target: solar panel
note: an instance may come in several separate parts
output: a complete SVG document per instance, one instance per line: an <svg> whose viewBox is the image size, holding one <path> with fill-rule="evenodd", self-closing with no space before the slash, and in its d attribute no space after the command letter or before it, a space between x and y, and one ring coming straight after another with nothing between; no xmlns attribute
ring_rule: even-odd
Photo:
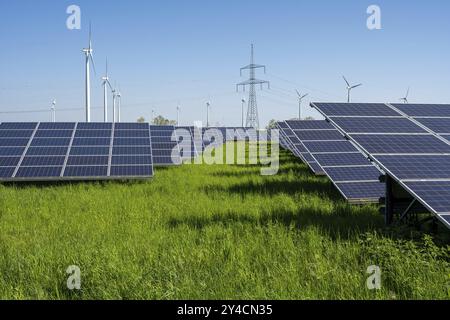
<svg viewBox="0 0 450 320"><path fill-rule="evenodd" d="M113 125L112 123L78 123L77 126L77 130L99 130L112 129Z"/></svg>
<svg viewBox="0 0 450 320"><path fill-rule="evenodd" d="M0 126L0 130L33 130L36 128L37 124L38 123L1 123Z"/></svg>
<svg viewBox="0 0 450 320"><path fill-rule="evenodd" d="M197 157L200 151L197 150L197 145L199 145L195 143L193 132L194 128L188 127L177 127L175 133L178 138L178 144L180 152L180 155L183 160L189 160L193 158ZM157 138L159 139L154 142L163 142L161 138ZM197 139L201 139L200 136L196 136ZM201 143L200 148L201 149Z"/></svg>
<svg viewBox="0 0 450 320"><path fill-rule="evenodd" d="M413 117L450 117L450 104L391 104L396 108L408 116Z"/></svg>
<svg viewBox="0 0 450 320"><path fill-rule="evenodd" d="M0 130L0 138L30 138L32 135L34 131L32 130Z"/></svg>
<svg viewBox="0 0 450 320"><path fill-rule="evenodd" d="M331 117L334 123L347 133L426 133L426 131L415 124L408 119L400 118L369 118L365 117L349 118L335 118Z"/></svg>
<svg viewBox="0 0 450 320"><path fill-rule="evenodd" d="M358 152L354 153L330 154L315 154L314 156L320 164L325 167L330 166L330 167L337 166L361 166L370 164L369 160L365 156Z"/></svg>
<svg viewBox="0 0 450 320"><path fill-rule="evenodd" d="M406 154L410 153L414 154L441 153L450 153L450 146L432 135L350 135L363 149L372 154Z"/></svg>
<svg viewBox="0 0 450 320"><path fill-rule="evenodd" d="M55 178L59 177L63 168L62 166L58 167L23 167L21 166L17 172L15 176L15 178L49 178Z"/></svg>
<svg viewBox="0 0 450 320"><path fill-rule="evenodd" d="M28 157L24 157L23 162L22 160L21 166L29 167L38 166L63 166L65 161L65 157L63 156L56 156L34 157L30 157L26 156ZM16 165L19 163L17 161Z"/></svg>
<svg viewBox="0 0 450 320"><path fill-rule="evenodd" d="M349 184L353 183L370 182L380 185L379 178L382 174L377 168L364 157L352 143L348 141L339 131L332 127L332 129L322 130L318 129L302 130L293 130L294 133L306 150L335 185L339 183L344 183ZM373 190L364 195L359 190L357 194L348 184L345 188L337 188L348 201L357 203L378 201L384 195L384 190L378 187L374 190L383 190L374 196ZM289 125L302 128L307 121L297 121L288 121ZM330 124L325 121L312 121L314 122ZM319 124L315 127L325 126ZM310 123L308 127L314 127Z"/></svg>
<svg viewBox="0 0 450 320"><path fill-rule="evenodd" d="M75 138L110 138L112 134L112 130L110 129L107 129L103 130L77 130L75 136Z"/></svg>
<svg viewBox="0 0 450 320"><path fill-rule="evenodd" d="M346 195L349 201L354 203L373 202L378 202L380 198L380 195L385 193L385 185L381 183L377 182L366 182L356 183L336 183L336 186L341 193Z"/></svg>
<svg viewBox="0 0 450 320"><path fill-rule="evenodd" d="M323 104L312 103L311 106L315 107L329 120L361 148L393 179L448 227L450 227L450 144L443 140L448 138L450 120L444 117L450 117L450 105L418 105L402 104L384 105L401 116L398 118L389 118L388 113L376 117L386 117L372 122L363 118L370 116L367 105L363 107L351 103L348 107L344 117L338 118L334 116L340 112L326 108L322 108ZM390 204L386 214L387 222L391 221L393 213L393 205L398 201L390 196L391 190L386 196Z"/></svg>
<svg viewBox="0 0 450 320"><path fill-rule="evenodd" d="M305 130L299 131L294 131L295 134L297 138L301 141L336 141L343 140L343 136L335 129L333 130L319 130L303 131Z"/></svg>
<svg viewBox="0 0 450 320"><path fill-rule="evenodd" d="M136 124L116 124L113 132L113 124L108 123L3 123L0 126L0 181L30 181L112 179L137 178L147 178L153 175L153 164L151 160L151 143L148 125ZM121 169L114 172L125 172L124 175L109 173L117 163ZM136 147L120 146L125 142L136 143ZM118 154L129 157L126 160L112 156ZM133 134L122 133L122 128L133 131ZM133 154L134 150L141 153L137 155ZM134 168L129 170L122 167L129 167ZM145 159L139 156L142 155L146 155Z"/></svg>
<svg viewBox="0 0 450 320"><path fill-rule="evenodd" d="M423 200L434 211L440 214L445 215L450 214L450 181L416 181L412 182L405 182L406 186L419 198ZM448 222L448 219L445 220Z"/></svg>
<svg viewBox="0 0 450 320"><path fill-rule="evenodd" d="M450 118L416 118L415 120L419 122L423 125L427 127L434 132L440 134L450 134Z"/></svg>
<svg viewBox="0 0 450 320"><path fill-rule="evenodd" d="M400 114L384 104L374 103L370 104L346 103L314 103L313 106L320 110L329 117L338 116L353 116L392 117L396 117L400 116Z"/></svg>
<svg viewBox="0 0 450 320"><path fill-rule="evenodd" d="M278 122L277 126L280 132L280 137L282 137L286 142L288 150L292 152L296 156L306 163L312 172L317 175L323 175L324 171L316 161L309 153L308 151L294 132L286 122Z"/></svg>
<svg viewBox="0 0 450 320"><path fill-rule="evenodd" d="M75 128L75 123L41 123L39 126L39 130L53 130L51 131L58 130L66 130L73 131Z"/></svg>
<svg viewBox="0 0 450 320"><path fill-rule="evenodd" d="M93 178L98 177L104 177L108 175L108 165L101 166L97 165L93 166L89 166L83 165L85 166L67 166L64 173L64 177L74 177L72 178L79 177Z"/></svg>
<svg viewBox="0 0 450 320"><path fill-rule="evenodd" d="M70 151L70 156L90 156L99 155L97 156L103 155L108 156L110 152L110 147L108 146L98 147L82 146L84 147L72 146L71 150ZM67 154L67 151L64 153L63 154Z"/></svg>
<svg viewBox="0 0 450 320"><path fill-rule="evenodd" d="M0 147L12 147L27 146L29 139L25 139L15 138L12 139L8 138L4 138L0 139Z"/></svg>
<svg viewBox="0 0 450 320"><path fill-rule="evenodd" d="M150 133L152 137L159 137L158 142L152 142L152 149L153 161L155 165L162 166L180 165L182 163L176 134L175 127L173 126L158 126L150 125ZM125 143L122 145L142 145L139 141L144 138L133 138L131 143Z"/></svg>
<svg viewBox="0 0 450 320"><path fill-rule="evenodd" d="M305 147L312 153L351 153L355 152L355 147L348 141L331 141L333 142L325 141L317 141L315 142L304 142Z"/></svg>
<svg viewBox="0 0 450 320"><path fill-rule="evenodd" d="M379 181L381 174L379 170L374 167L376 166L370 165L359 167L350 166L348 167L325 167L324 169L325 171L332 181L337 182L366 181ZM382 197L383 193L378 196Z"/></svg>
<svg viewBox="0 0 450 320"><path fill-rule="evenodd" d="M379 156L375 156L375 159L387 167L391 173L400 179L404 180L409 179L417 180L426 179L450 179L450 155L381 155Z"/></svg>
<svg viewBox="0 0 450 320"><path fill-rule="evenodd" d="M286 121L287 126L293 130L335 130L335 129L329 122L325 121L316 121L314 120L310 121L306 121L288 120L290 121Z"/></svg>

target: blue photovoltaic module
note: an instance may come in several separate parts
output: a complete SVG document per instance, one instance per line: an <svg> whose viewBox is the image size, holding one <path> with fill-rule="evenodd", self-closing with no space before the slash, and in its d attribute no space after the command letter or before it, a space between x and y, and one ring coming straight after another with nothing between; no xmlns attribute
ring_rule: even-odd
<svg viewBox="0 0 450 320"><path fill-rule="evenodd" d="M137 124L87 123L1 123L0 128L0 181L41 181L64 180L96 180L119 179L134 179L149 178L153 176L153 163L151 157L151 143L148 125ZM118 152L127 157L127 161L119 161L114 157ZM147 155L145 161L137 155ZM123 172L124 174L115 174L111 172ZM137 147L130 148L130 144ZM124 151L122 145L126 147Z"/></svg>

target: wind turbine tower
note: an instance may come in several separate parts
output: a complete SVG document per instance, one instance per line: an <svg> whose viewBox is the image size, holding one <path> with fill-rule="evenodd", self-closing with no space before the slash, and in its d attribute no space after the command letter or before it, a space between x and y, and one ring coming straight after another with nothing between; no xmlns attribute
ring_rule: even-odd
<svg viewBox="0 0 450 320"><path fill-rule="evenodd" d="M106 73L104 77L102 77L103 82L104 96L104 122L106 123L108 120L108 86L110 86L108 74L108 62L106 59Z"/></svg>
<svg viewBox="0 0 450 320"><path fill-rule="evenodd" d="M409 87L406 94L407 95L399 100L403 101L406 105L407 104L409 103L408 99L410 91L410 88Z"/></svg>
<svg viewBox="0 0 450 320"><path fill-rule="evenodd" d="M52 103L51 110L51 114L53 124L55 121L56 123L56 100L53 100Z"/></svg>
<svg viewBox="0 0 450 320"><path fill-rule="evenodd" d="M239 87L242 86L244 91L247 84L250 88L248 103L247 119L246 123L246 127L258 129L259 127L259 119L257 103L255 85L261 85L261 89L263 89L263 84L267 84L270 90L270 83L264 80L260 80L256 78L256 69L264 68L264 74L266 71L266 66L260 65L254 63L254 46L252 43L251 48L251 55L250 64L240 69L241 77L243 70L249 70L250 75L249 80L237 84L237 91L239 91Z"/></svg>
<svg viewBox="0 0 450 320"><path fill-rule="evenodd" d="M361 83L356 85L350 85L349 80L348 82L346 78L345 77L344 75L343 78L347 86L347 98L348 96L347 102L350 103L351 101L351 90L352 90L361 86L363 85Z"/></svg>
<svg viewBox="0 0 450 320"><path fill-rule="evenodd" d="M91 121L91 117L90 113L91 109L91 101L90 78L90 64L92 61L92 67L95 74L95 67L92 54L93 52L92 45L91 30L91 26L89 29L89 47L82 50L85 55L85 90L86 106L85 104L86 112L86 122L90 122Z"/></svg>
<svg viewBox="0 0 450 320"><path fill-rule="evenodd" d="M121 96L120 87L117 94L117 119L120 124L121 121Z"/></svg>
<svg viewBox="0 0 450 320"><path fill-rule="evenodd" d="M117 95L117 91L114 87L114 89L112 89L113 103L113 111L112 109L113 113L113 123L116 123L117 119L116 121L116 107Z"/></svg>
<svg viewBox="0 0 450 320"><path fill-rule="evenodd" d="M307 94L302 95L298 90L296 90L297 96L298 94L299 104L299 120L303 119L302 118L302 103L303 99L307 97L309 95Z"/></svg>

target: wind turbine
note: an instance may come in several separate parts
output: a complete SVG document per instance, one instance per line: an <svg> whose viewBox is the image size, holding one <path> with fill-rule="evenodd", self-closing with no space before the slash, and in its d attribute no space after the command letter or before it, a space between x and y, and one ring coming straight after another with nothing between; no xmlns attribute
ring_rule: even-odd
<svg viewBox="0 0 450 320"><path fill-rule="evenodd" d="M211 104L209 101L207 103L206 101L207 113L207 128L209 128L209 111Z"/></svg>
<svg viewBox="0 0 450 320"><path fill-rule="evenodd" d="M301 109L303 99L307 97L309 95L307 94L302 95L298 90L296 90L297 96L298 94L299 104L299 120L301 120L302 119L301 114L302 116Z"/></svg>
<svg viewBox="0 0 450 320"><path fill-rule="evenodd" d="M180 105L178 103L177 108L177 126L179 126L179 117L181 109Z"/></svg>
<svg viewBox="0 0 450 320"><path fill-rule="evenodd" d="M56 100L53 100L52 103L51 109L52 121L53 123L56 122Z"/></svg>
<svg viewBox="0 0 450 320"><path fill-rule="evenodd" d="M108 92L108 86L111 87L110 82L109 84L108 69L108 61L106 58L106 73L104 77L102 77L103 83L102 83L104 91L104 122L106 123L108 120L108 104L107 100Z"/></svg>
<svg viewBox="0 0 450 320"><path fill-rule="evenodd" d="M117 92L115 88L113 90L112 88L113 102L113 123L116 123L116 106L117 96Z"/></svg>
<svg viewBox="0 0 450 320"><path fill-rule="evenodd" d="M154 124L155 115L155 111L156 110L152 109L152 114L151 118L152 116L151 123L152 124Z"/></svg>
<svg viewBox="0 0 450 320"><path fill-rule="evenodd" d="M350 85L350 84L345 77L344 75L343 78L347 85L348 97L347 102L350 103L351 90L352 90L358 87L362 86L362 84L361 83L356 85Z"/></svg>
<svg viewBox="0 0 450 320"><path fill-rule="evenodd" d="M90 122L91 121L91 117L90 112L91 106L90 73L90 64L92 61L92 66L94 73L95 74L96 74L94 61L93 59L93 55L91 31L91 25L89 28L89 47L83 49L83 53L84 53L86 58L85 63L85 86L86 104L85 109L86 107L86 122Z"/></svg>
<svg viewBox="0 0 450 320"><path fill-rule="evenodd" d="M410 103L409 102L408 99L410 91L410 87L408 87L407 92L405 97L399 99L402 101L406 104Z"/></svg>

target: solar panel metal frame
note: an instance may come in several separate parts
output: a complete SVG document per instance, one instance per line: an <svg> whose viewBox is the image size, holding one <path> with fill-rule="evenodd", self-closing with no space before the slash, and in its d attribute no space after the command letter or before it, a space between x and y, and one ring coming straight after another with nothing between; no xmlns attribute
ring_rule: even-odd
<svg viewBox="0 0 450 320"><path fill-rule="evenodd" d="M312 102L311 106L321 113L323 116L348 138L364 150L371 159L373 161L385 171L387 175L391 177L395 181L416 200L420 202L423 206L448 228L450 228L450 222L448 219L450 212L439 212L432 207L429 203L412 188L407 184L414 182L441 182L450 181L450 179L423 179L413 180L400 178L386 166L383 162L378 160L377 156L369 153L351 136L353 135L346 132L333 121L333 116L329 116L321 109L319 104ZM427 131L428 135L434 137L450 146L450 141L446 140L443 136L438 134L418 121L413 117L412 117L395 107L397 104L385 104L385 106L390 108L400 116L400 117L408 119L413 123ZM405 156L405 154L397 154L390 153L381 155L390 156L388 155L395 156L396 155ZM434 155L448 155L444 153L437 153ZM427 106L426 104L421 106ZM359 116L355 116L356 119ZM420 154L421 157L424 154Z"/></svg>

